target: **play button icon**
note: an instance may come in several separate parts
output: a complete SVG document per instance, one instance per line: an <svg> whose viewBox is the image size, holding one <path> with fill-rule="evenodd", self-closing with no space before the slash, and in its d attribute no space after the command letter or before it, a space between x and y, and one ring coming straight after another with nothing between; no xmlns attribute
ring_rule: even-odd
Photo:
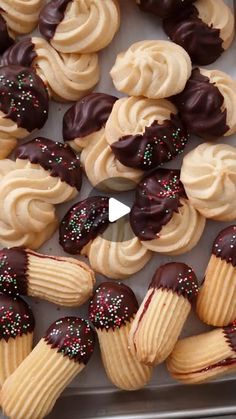
<svg viewBox="0 0 236 419"><path fill-rule="evenodd" d="M114 222L118 220L126 215L130 213L131 210L129 206L114 198L109 198L109 222Z"/></svg>

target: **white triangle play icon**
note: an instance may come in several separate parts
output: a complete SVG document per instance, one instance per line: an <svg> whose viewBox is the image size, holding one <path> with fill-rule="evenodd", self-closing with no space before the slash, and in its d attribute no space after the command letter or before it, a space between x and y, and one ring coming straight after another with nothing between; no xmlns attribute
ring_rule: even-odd
<svg viewBox="0 0 236 419"><path fill-rule="evenodd" d="M126 215L130 213L130 207L126 205L114 198L109 198L109 221L112 222L116 221Z"/></svg>

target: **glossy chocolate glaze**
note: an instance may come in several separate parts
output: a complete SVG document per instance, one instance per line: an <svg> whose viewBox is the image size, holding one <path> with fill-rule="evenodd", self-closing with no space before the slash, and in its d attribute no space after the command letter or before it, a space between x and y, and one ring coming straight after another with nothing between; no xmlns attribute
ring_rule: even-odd
<svg viewBox="0 0 236 419"><path fill-rule="evenodd" d="M35 322L33 314L30 308L26 302L22 298L18 297L12 297L4 294L0 294L0 339L7 341L11 338L15 338L24 334L31 333L34 331Z"/></svg>
<svg viewBox="0 0 236 419"><path fill-rule="evenodd" d="M137 1L141 10L148 12L150 12L156 15L161 18L165 18L169 16L175 15L182 11L182 10L190 4L191 4L196 0L139 0Z"/></svg>
<svg viewBox="0 0 236 419"><path fill-rule="evenodd" d="M227 341L232 349L232 350L236 352L236 320L233 324L223 328L224 334ZM235 360L236 362L236 359Z"/></svg>
<svg viewBox="0 0 236 419"><path fill-rule="evenodd" d="M95 291L94 295L90 303L89 310L89 316L90 320L97 329L113 329L119 328L124 325L132 319L138 310L138 302L131 288L121 283L113 282L103 282Z"/></svg>
<svg viewBox="0 0 236 419"><path fill-rule="evenodd" d="M87 244L105 231L109 224L108 208L109 206L109 197L94 196L96 197L90 197L73 205L66 214L60 223L59 232L59 241L64 250L65 251L71 254L79 254L85 245Z"/></svg>
<svg viewBox="0 0 236 419"><path fill-rule="evenodd" d="M37 55L34 49L34 45L31 38L25 38L27 39L23 39L16 43L6 50L4 54L0 57L0 66L17 65L27 67L31 67L33 61L37 56Z"/></svg>
<svg viewBox="0 0 236 419"><path fill-rule="evenodd" d="M224 229L219 233L214 241L212 249L212 254L231 264L235 267L236 265L236 225L232 225Z"/></svg>
<svg viewBox="0 0 236 419"><path fill-rule="evenodd" d="M0 15L0 54L3 54L13 43L14 45L14 41L9 34L6 22L2 15Z"/></svg>
<svg viewBox="0 0 236 419"><path fill-rule="evenodd" d="M26 274L28 261L27 254L24 249L14 247L9 249L5 248L0 251L0 292L11 295L27 295L27 278Z"/></svg>
<svg viewBox="0 0 236 419"><path fill-rule="evenodd" d="M65 141L73 140L76 138L81 138L98 131L103 127L107 121L112 110L114 104L117 99L116 97L107 94L101 93L93 93L88 95L81 99L70 108L68 110L65 114L63 120L63 137Z"/></svg>
<svg viewBox="0 0 236 419"><path fill-rule="evenodd" d="M5 66L0 68L0 110L4 113L6 118L8 118L17 123L18 127L25 128L28 132L32 132L33 130L42 128L46 121L48 116L49 102L48 94L43 82L40 77L38 77L34 71L28 68L19 66Z"/></svg>
<svg viewBox="0 0 236 419"><path fill-rule="evenodd" d="M19 159L27 159L34 164L39 164L46 170L50 170L50 176L59 178L78 190L80 190L82 181L82 172L79 158L68 145L53 141L49 139L41 137L39 137L17 147L15 151L15 157Z"/></svg>
<svg viewBox="0 0 236 419"><path fill-rule="evenodd" d="M52 0L45 4L45 5L42 9L39 16L39 28L40 32L47 40L51 40L53 37L58 26L62 20L63 20L67 5L73 0Z"/></svg>
<svg viewBox="0 0 236 419"><path fill-rule="evenodd" d="M226 133L229 129L226 122L227 115L226 110L222 111L221 108L224 103L224 98L217 87L213 84L212 84L208 78L201 74L199 69L195 68L183 91L172 98L179 110L181 116L187 128L188 132L208 140L218 138Z"/></svg>
<svg viewBox="0 0 236 419"><path fill-rule="evenodd" d="M95 333L92 329L87 321L82 319L78 317L66 317L58 320L51 325L45 334L44 339L52 348L56 348L58 353L62 353L64 357L68 357L75 362L82 363L86 365L93 353L95 344Z"/></svg>
<svg viewBox="0 0 236 419"><path fill-rule="evenodd" d="M191 268L187 265L183 263L179 262L172 262L160 266L156 271L150 284L149 289L162 289L171 290L179 295L183 296L190 301L190 302L196 298L199 289L197 277Z"/></svg>
<svg viewBox="0 0 236 419"><path fill-rule="evenodd" d="M136 197L130 215L130 220L131 226L136 236L142 240L149 240L156 239L163 226L167 224L171 219L174 212L178 212L178 209L181 205L180 198L186 198L184 187L180 180L180 170L162 169L158 169L141 181L136 190Z"/></svg>
<svg viewBox="0 0 236 419"><path fill-rule="evenodd" d="M147 170L152 169L172 159L183 151L184 148L189 137L179 117L176 115L171 114L170 119L165 121L160 125L158 121L154 121L151 126L145 128L144 134L130 135L125 136L112 144L111 148L117 159L126 166Z"/></svg>
<svg viewBox="0 0 236 419"><path fill-rule="evenodd" d="M221 55L224 50L222 45L223 41L220 36L220 30L206 24L199 16L197 8L193 5L191 5L178 15L165 20L163 23L163 27L166 33L171 39L174 42L182 46L189 54L193 63L200 65L207 65L212 63Z"/></svg>

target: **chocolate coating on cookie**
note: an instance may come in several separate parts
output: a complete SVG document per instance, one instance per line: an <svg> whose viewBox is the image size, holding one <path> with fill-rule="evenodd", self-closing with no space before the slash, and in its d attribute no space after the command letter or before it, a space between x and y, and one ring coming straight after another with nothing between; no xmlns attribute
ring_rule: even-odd
<svg viewBox="0 0 236 419"><path fill-rule="evenodd" d="M65 114L63 120L63 137L65 141L73 140L76 138L81 138L98 131L103 127L107 121L112 110L114 104L117 99L116 97L107 94L99 93L93 93L86 96L73 105Z"/></svg>
<svg viewBox="0 0 236 419"><path fill-rule="evenodd" d="M166 264L159 267L155 273L149 288L171 290L176 293L186 298L190 301L194 300L198 293L199 288L198 285L198 281L195 274L192 269L187 265L183 263L177 262L172 262Z"/></svg>
<svg viewBox="0 0 236 419"><path fill-rule="evenodd" d="M15 338L24 334L31 333L33 332L35 324L33 313L28 305L24 300L19 297L11 297L4 294L0 294L0 339L7 341L11 338Z"/></svg>
<svg viewBox="0 0 236 419"><path fill-rule="evenodd" d="M27 295L27 278L26 276L28 260L27 255L24 249L13 247L14 248L7 249L7 248L0 250L0 293L3 293L11 295L20 295L18 294Z"/></svg>
<svg viewBox="0 0 236 419"><path fill-rule="evenodd" d="M90 358L93 353L95 344L95 334L87 321L77 317L66 317L58 320L51 325L45 334L44 339L52 348L57 349L57 352L61 353L75 362L82 363L86 365Z"/></svg>
<svg viewBox="0 0 236 419"><path fill-rule="evenodd" d="M223 328L225 336L227 341L230 345L232 349L236 352L236 320L233 324Z"/></svg>
<svg viewBox="0 0 236 419"><path fill-rule="evenodd" d="M171 39L171 40L180 45L187 51L191 58L192 62L201 65L207 65L213 63L222 53L224 51L223 46L223 41L220 36L220 30L208 25L199 17L199 13L197 9L194 5L191 5L178 15L165 20L163 23L164 30Z"/></svg>
<svg viewBox="0 0 236 419"><path fill-rule="evenodd" d="M19 127L24 128L29 132L32 132L33 130L42 128L46 121L48 116L49 99L47 91L41 78L37 76L35 72L31 69L19 66L5 66L0 68L0 109L5 115L8 118L15 122Z"/></svg>
<svg viewBox="0 0 236 419"><path fill-rule="evenodd" d="M57 27L63 19L64 17L67 6L72 0L51 0L43 7L40 13L39 18L39 28L40 32L47 40L51 40L54 36Z"/></svg>
<svg viewBox="0 0 236 419"><path fill-rule="evenodd" d="M6 22L3 17L3 16L0 15L0 54L4 53L13 43L14 45L14 41L9 34Z"/></svg>
<svg viewBox="0 0 236 419"><path fill-rule="evenodd" d="M132 290L127 286L121 283L111 282L103 282L96 290L89 307L89 314L90 320L97 329L113 329L119 328L124 325L132 319L138 310L138 302Z"/></svg>
<svg viewBox="0 0 236 419"><path fill-rule="evenodd" d="M143 179L137 187L135 201L131 211L130 218L131 226L136 236L142 240L149 240L156 239L163 226L167 224L171 219L174 212L178 212L178 209L181 205L180 198L186 198L184 187L180 180L180 170L158 169L150 175Z"/></svg>
<svg viewBox="0 0 236 419"><path fill-rule="evenodd" d="M34 49L34 45L31 38L26 38L16 43L6 50L4 54L0 57L0 66L18 65L21 66L27 67L31 67L33 61L37 56L37 55Z"/></svg>
<svg viewBox="0 0 236 419"><path fill-rule="evenodd" d="M173 99L187 128L188 132L208 140L217 138L225 134L229 129L226 122L227 118L226 110L221 110L224 103L224 98L217 87L212 83L210 82L209 78L201 74L199 69L195 68L192 72L190 79L188 80L184 90L179 94L173 97Z"/></svg>
<svg viewBox="0 0 236 419"><path fill-rule="evenodd" d="M192 3L196 0L137 0L137 4L138 3L141 10L148 12L150 12L156 15L161 18L165 18L169 16L175 15L180 12L187 6Z"/></svg>
<svg viewBox="0 0 236 419"><path fill-rule="evenodd" d="M212 249L212 254L213 254L217 257L222 259L231 264L235 267L236 265L236 225L232 225L224 229L219 233L214 241Z"/></svg>
<svg viewBox="0 0 236 419"><path fill-rule="evenodd" d="M152 169L172 159L184 150L184 148L188 139L188 135L179 117L176 115L171 114L169 120L165 120L161 125L155 120L150 126L146 127L143 134L131 135L124 136L112 144L111 148L117 159L126 166L146 170Z"/></svg>
<svg viewBox="0 0 236 419"><path fill-rule="evenodd" d="M71 254L79 254L85 245L87 244L105 231L109 224L109 217L108 213L109 203L109 197L94 196L96 197L90 197L72 206L62 220L59 229L59 242L65 251Z"/></svg>
<svg viewBox="0 0 236 419"><path fill-rule="evenodd" d="M81 188L82 176L82 172L79 158L68 145L53 141L49 139L41 137L39 137L17 147L15 153L15 157L19 159L27 159L34 164L39 164L46 170L50 170L50 176L59 178L78 190Z"/></svg>

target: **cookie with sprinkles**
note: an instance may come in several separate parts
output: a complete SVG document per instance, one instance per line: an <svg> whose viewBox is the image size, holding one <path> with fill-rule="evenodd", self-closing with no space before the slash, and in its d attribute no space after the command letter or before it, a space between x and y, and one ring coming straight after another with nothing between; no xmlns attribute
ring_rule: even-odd
<svg viewBox="0 0 236 419"><path fill-rule="evenodd" d="M141 241L144 247L155 252L171 255L177 255L185 253L191 250L198 242L203 232L205 225L205 218L192 206L187 198L183 185L180 180L180 171L172 169L158 169L144 178L137 187L135 200L131 211L130 218L131 225L134 232Z"/></svg>
<svg viewBox="0 0 236 419"><path fill-rule="evenodd" d="M206 323L213 326L226 326L233 322L236 318L236 225L232 225L219 232L213 243L211 255L207 266L204 279L197 300L197 313L201 320Z"/></svg>
<svg viewBox="0 0 236 419"><path fill-rule="evenodd" d="M13 373L24 359L28 356L32 348L33 342L33 334L35 323L33 314L27 303L21 297L13 297L0 293L0 385L2 386L7 377Z"/></svg>
<svg viewBox="0 0 236 419"><path fill-rule="evenodd" d="M87 321L77 317L66 317L58 320L51 325L44 336L39 342L30 354L5 383L2 388L1 397L1 404L5 414L12 418L22 419L27 417L42 418L49 414L61 393L74 378L84 369L93 353L95 344L95 333Z"/></svg>
<svg viewBox="0 0 236 419"><path fill-rule="evenodd" d="M89 306L89 317L95 328L97 333L104 367L108 377L115 386L124 390L136 390L143 387L147 383L151 377L152 369L139 363L130 352L128 346L128 336L130 328L133 322L138 309L138 302L132 290L127 286L121 283L107 282L103 282L96 290Z"/></svg>
<svg viewBox="0 0 236 419"><path fill-rule="evenodd" d="M138 97L120 98L114 105L105 127L105 136L116 157L123 165L145 171L155 168L166 162L171 160L183 151L189 137L185 128L178 115L178 110L169 100L163 99L156 100Z"/></svg>
<svg viewBox="0 0 236 419"><path fill-rule="evenodd" d="M192 304L195 300L198 292L198 281L194 272L188 265L180 262L172 262L160 266L156 271L151 282L147 293L138 311L131 328L129 338L130 350L137 360L147 365L157 365L164 361L171 353L177 341L191 309Z"/></svg>
<svg viewBox="0 0 236 419"><path fill-rule="evenodd" d="M11 66L0 67L0 124L1 128L0 151L1 158L6 157L13 149L17 143L17 139L21 139L28 136L32 132L43 127L48 118L49 100L48 94L45 86L41 78L37 76L33 70L24 67L11 65Z"/></svg>

